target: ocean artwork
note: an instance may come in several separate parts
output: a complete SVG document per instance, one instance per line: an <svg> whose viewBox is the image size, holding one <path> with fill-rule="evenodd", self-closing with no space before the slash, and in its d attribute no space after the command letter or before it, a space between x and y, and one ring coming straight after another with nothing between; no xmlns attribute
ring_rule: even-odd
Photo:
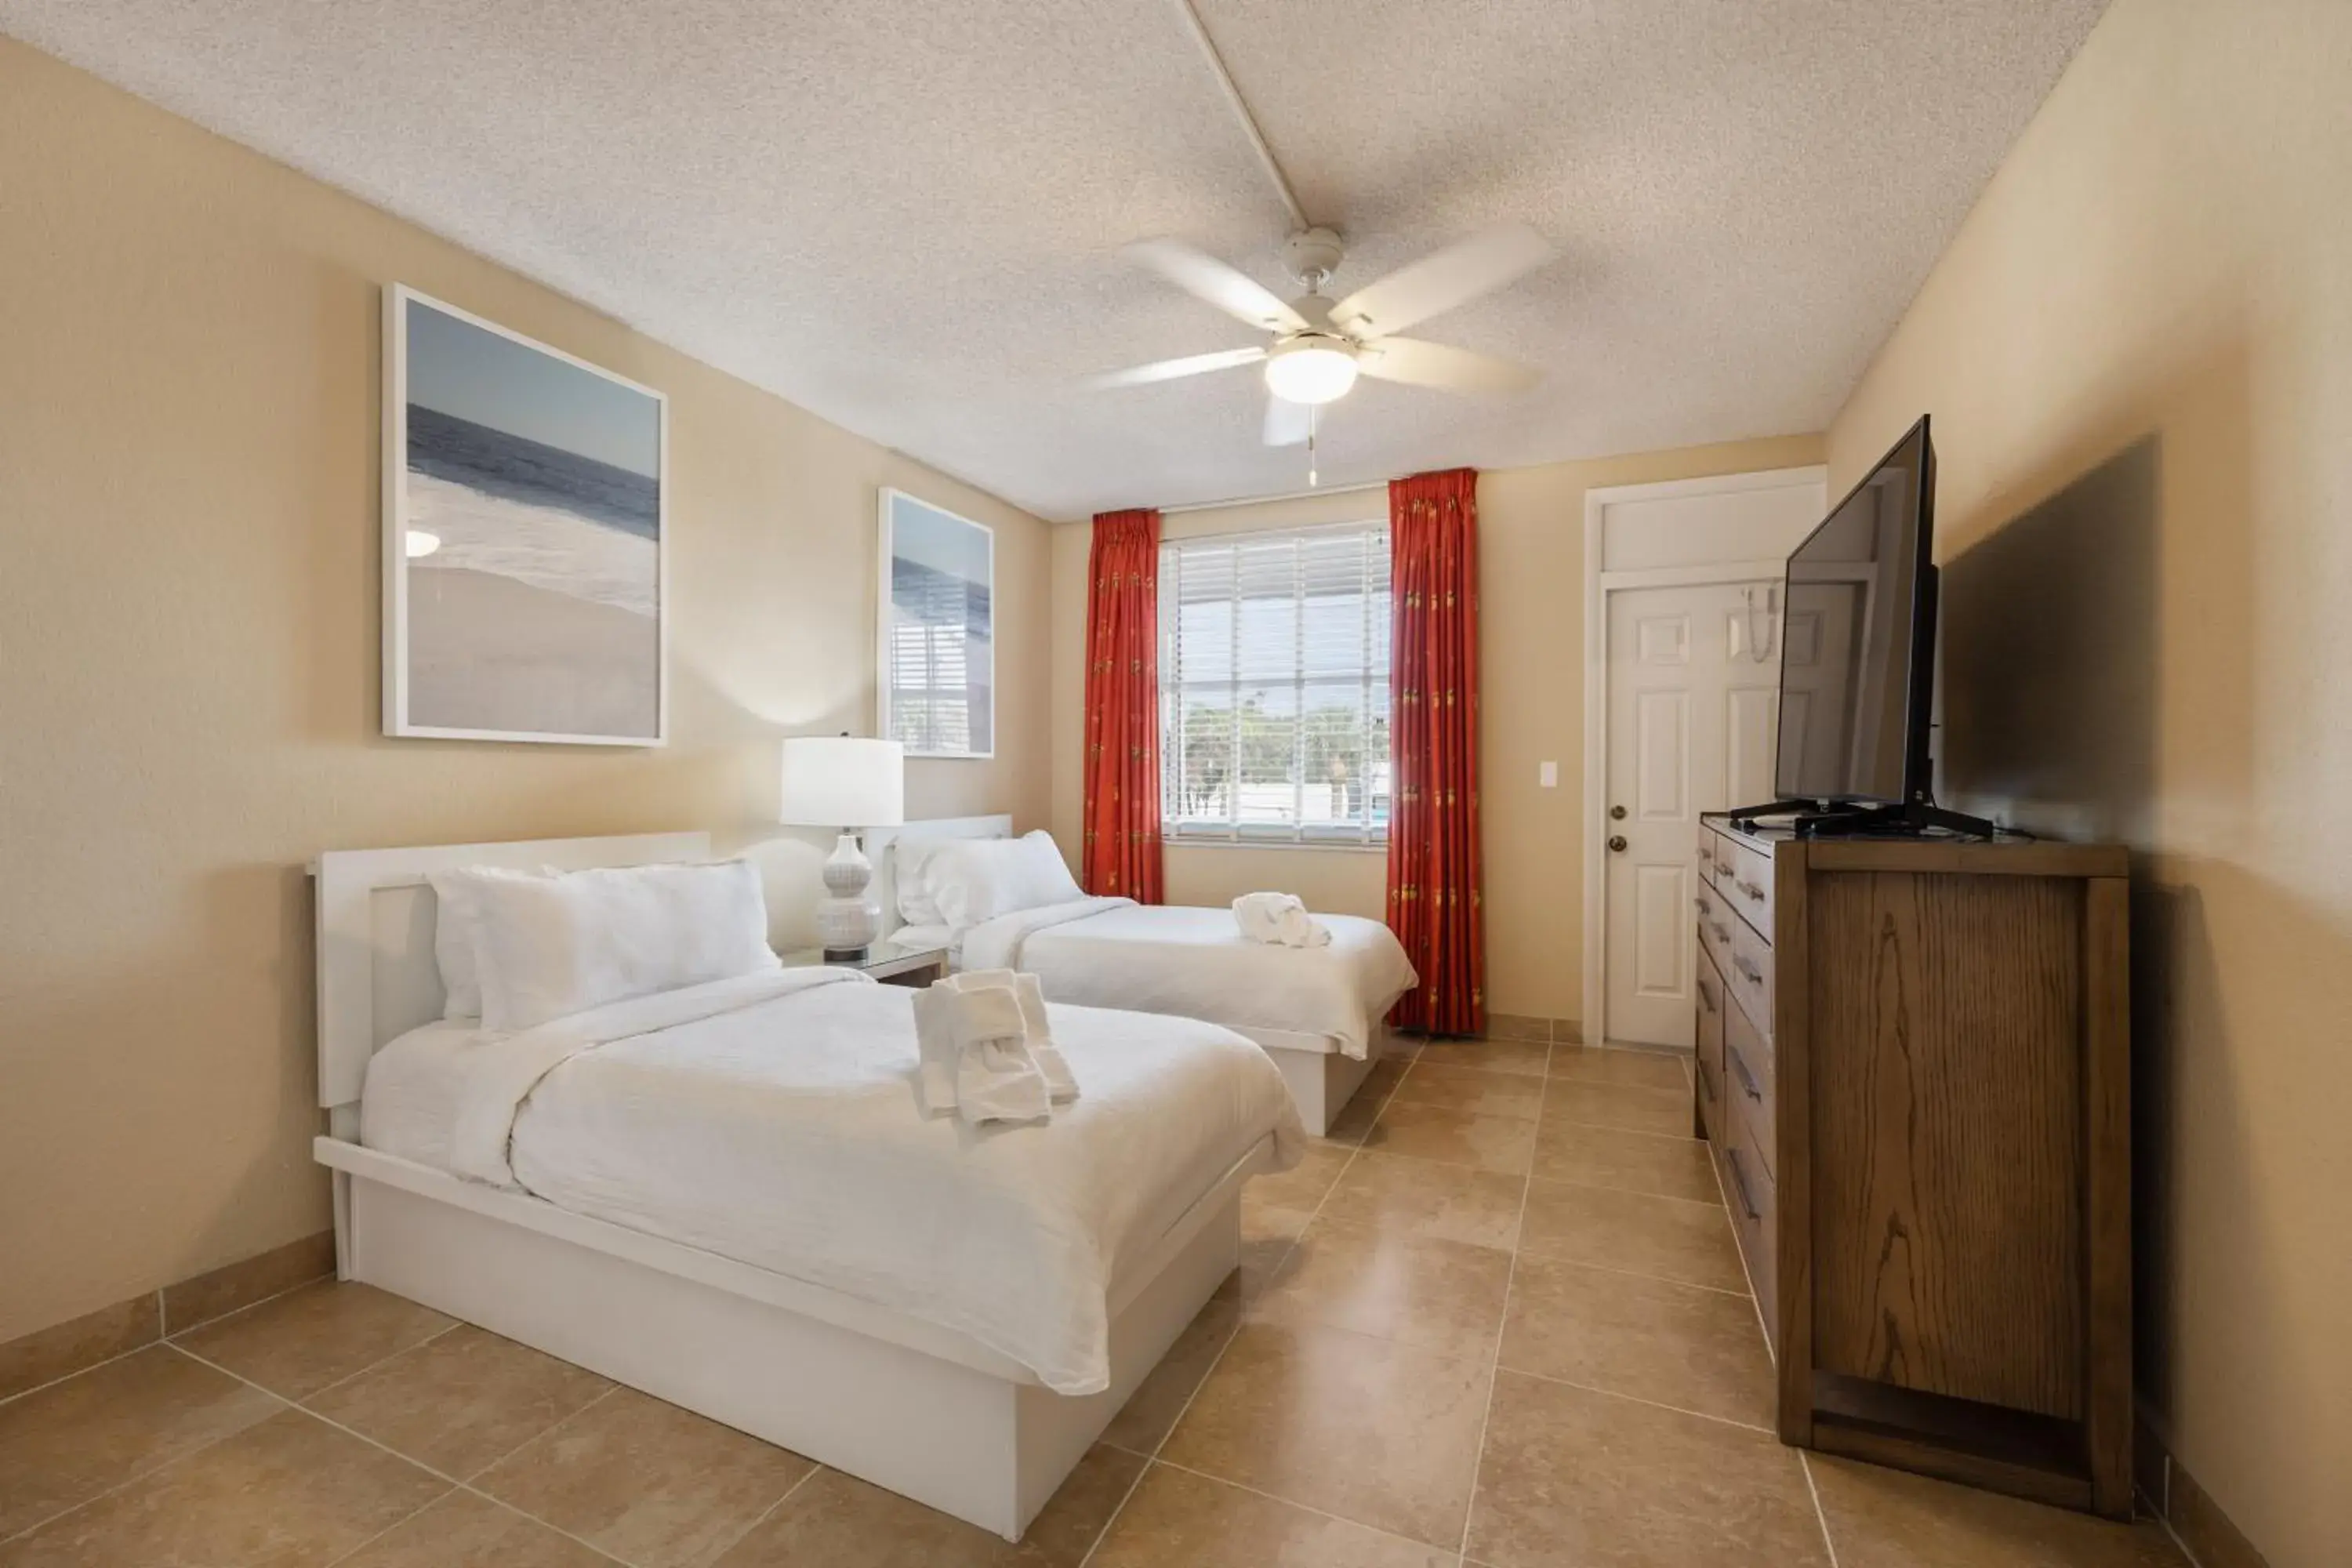
<svg viewBox="0 0 2352 1568"><path fill-rule="evenodd" d="M993 667L992 532L987 528L891 489L881 491L880 736L899 741L909 756L982 758L993 755Z"/></svg>
<svg viewBox="0 0 2352 1568"><path fill-rule="evenodd" d="M648 745L664 740L664 397L408 290L393 289L389 307L386 550L386 733L395 735Z"/></svg>

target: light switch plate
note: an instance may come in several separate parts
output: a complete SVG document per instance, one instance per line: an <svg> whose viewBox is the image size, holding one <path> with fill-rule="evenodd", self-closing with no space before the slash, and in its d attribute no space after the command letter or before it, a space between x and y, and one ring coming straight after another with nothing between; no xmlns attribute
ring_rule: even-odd
<svg viewBox="0 0 2352 1568"><path fill-rule="evenodd" d="M1554 761L1544 761L1539 763L1539 786L1546 788L1557 787L1559 773L1558 763Z"/></svg>

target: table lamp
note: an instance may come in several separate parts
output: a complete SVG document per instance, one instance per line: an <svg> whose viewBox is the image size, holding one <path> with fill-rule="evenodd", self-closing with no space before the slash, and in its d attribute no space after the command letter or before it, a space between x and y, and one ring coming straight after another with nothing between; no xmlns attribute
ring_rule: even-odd
<svg viewBox="0 0 2352 1568"><path fill-rule="evenodd" d="M903 821L903 752L899 742L845 735L788 738L782 742L780 824L839 828L839 838L821 874L829 895L819 905L816 922L827 958L858 958L881 931L881 911L865 894L873 871L856 835L860 828L899 826Z"/></svg>

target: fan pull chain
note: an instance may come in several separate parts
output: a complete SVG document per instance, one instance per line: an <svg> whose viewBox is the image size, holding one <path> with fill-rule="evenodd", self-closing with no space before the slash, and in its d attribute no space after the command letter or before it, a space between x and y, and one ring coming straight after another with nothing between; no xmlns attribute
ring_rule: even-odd
<svg viewBox="0 0 2352 1568"><path fill-rule="evenodd" d="M1314 404L1307 406L1307 419L1308 423L1307 442L1308 467L1307 480L1310 489L1318 487L1317 458L1318 410Z"/></svg>

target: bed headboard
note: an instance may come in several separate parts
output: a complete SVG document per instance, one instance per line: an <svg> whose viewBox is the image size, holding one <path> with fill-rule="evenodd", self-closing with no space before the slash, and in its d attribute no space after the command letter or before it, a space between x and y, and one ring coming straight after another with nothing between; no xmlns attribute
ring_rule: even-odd
<svg viewBox="0 0 2352 1568"><path fill-rule="evenodd" d="M314 861L320 1105L332 1110L359 1100L369 1058L381 1045L442 1015L444 995L434 952L436 900L425 878L432 873L476 866L565 870L710 859L708 833L678 833L323 853Z"/></svg>
<svg viewBox="0 0 2352 1568"><path fill-rule="evenodd" d="M898 913L896 892L896 859L891 848L898 839L998 838L1013 837L1012 817L1008 815L988 816L908 822L898 827L868 829L866 835L866 853L874 871L868 892L880 904L882 932L887 937L903 924Z"/></svg>

